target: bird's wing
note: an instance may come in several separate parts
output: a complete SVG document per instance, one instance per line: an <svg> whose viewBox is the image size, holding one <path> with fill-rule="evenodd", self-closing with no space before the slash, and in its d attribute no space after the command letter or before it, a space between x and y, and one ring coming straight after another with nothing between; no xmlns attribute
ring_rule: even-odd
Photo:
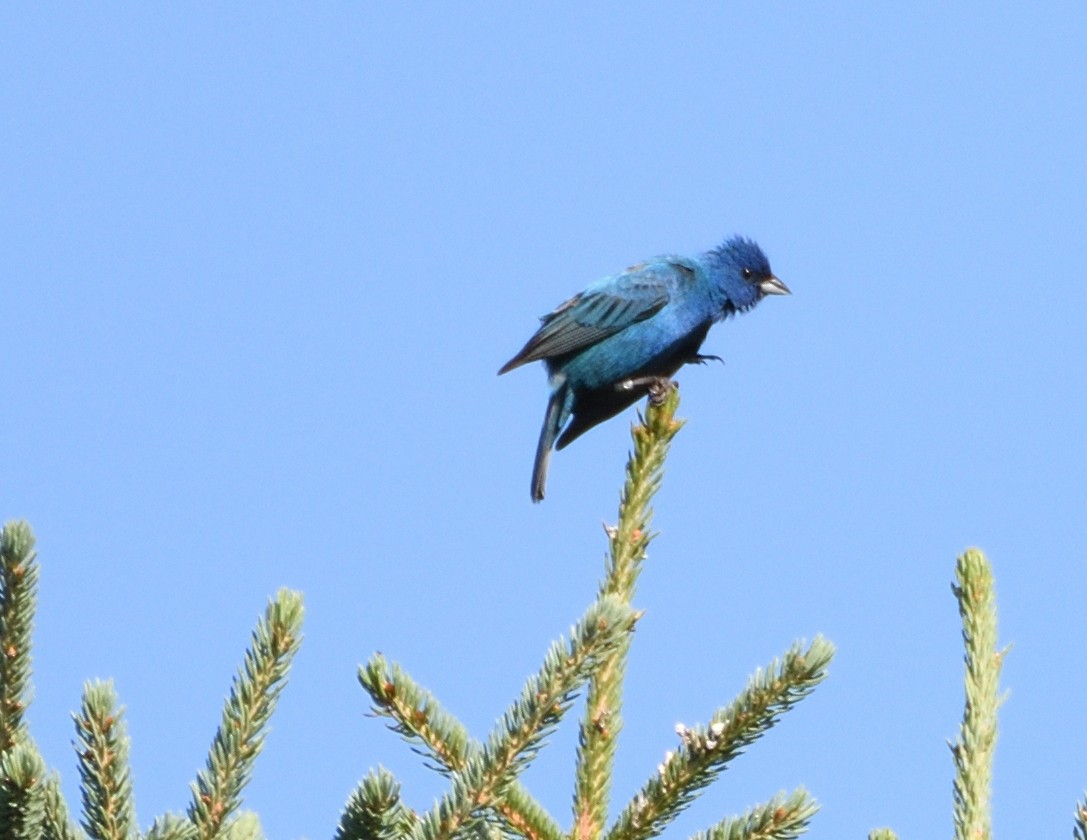
<svg viewBox="0 0 1087 840"><path fill-rule="evenodd" d="M678 276L684 279L693 275L693 269L680 263L668 262L654 262L634 266L623 273L607 279L566 301L552 312L541 318L542 325L517 355L501 369L501 374L528 362L564 355L591 346L633 324L647 319L662 309L668 302Z"/></svg>

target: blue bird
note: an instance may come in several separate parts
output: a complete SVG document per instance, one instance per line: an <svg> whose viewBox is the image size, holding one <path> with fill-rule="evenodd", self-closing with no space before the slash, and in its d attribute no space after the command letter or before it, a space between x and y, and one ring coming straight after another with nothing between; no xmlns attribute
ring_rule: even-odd
<svg viewBox="0 0 1087 840"><path fill-rule="evenodd" d="M542 501L551 450L564 448L587 430L622 411L675 374L686 363L703 363L716 357L698 354L712 323L752 308L766 295L790 294L788 287L773 274L764 252L752 240L737 236L696 258L669 255L657 257L595 282L541 319L541 326L520 351L499 370L499 375L530 362L544 360L549 377L550 395L538 443L531 482L532 501Z"/></svg>

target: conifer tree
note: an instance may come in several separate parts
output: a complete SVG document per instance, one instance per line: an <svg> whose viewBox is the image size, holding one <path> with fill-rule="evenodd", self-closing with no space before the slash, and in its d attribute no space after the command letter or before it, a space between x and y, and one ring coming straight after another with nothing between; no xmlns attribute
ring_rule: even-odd
<svg viewBox="0 0 1087 840"><path fill-rule="evenodd" d="M609 823L615 749L622 727L622 689L633 626L641 617L633 605L638 577L653 537L651 501L661 482L669 445L683 424L675 418L678 390L647 406L644 420L635 426L616 525L607 528L608 561L596 598L568 634L552 644L539 667L484 740L477 740L399 665L376 653L359 670L358 678L378 714L448 780L448 790L427 813L415 813L402 802L400 782L384 767L372 770L350 796L339 821L335 840L443 840L455 837L540 840L643 840L661 834L701 790L825 678L834 647L818 636L809 644L797 643L751 677L745 689L729 703L709 713L706 725L676 726L679 742ZM0 840L262 840L258 815L242 810L242 795L301 639L302 596L282 589L264 611L231 689L204 768L193 783L188 810L157 817L145 833L138 828L123 709L110 682L87 683L75 722L82 801L80 827L72 821L55 773L47 770L23 719L30 696L31 638L39 572L31 530L25 522L9 522L0 532ZM951 747L956 774L953 789L955 837L961 840L990 838L990 778L996 735L999 672L1005 651L996 649L996 612L991 569L981 552L973 548L958 558L953 589L964 625L966 704L959 737ZM568 825L548 812L518 779L579 695L583 693L572 812ZM805 789L775 795L697 833L690 840L784 840L804 833L818 806ZM1087 840L1087 797L1074 810L1074 837ZM886 828L870 832L871 840L889 840L896 835Z"/></svg>

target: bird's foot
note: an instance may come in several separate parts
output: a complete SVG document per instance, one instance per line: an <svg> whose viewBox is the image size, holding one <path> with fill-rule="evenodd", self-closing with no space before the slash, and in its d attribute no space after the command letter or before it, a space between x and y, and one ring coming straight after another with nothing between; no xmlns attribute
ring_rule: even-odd
<svg viewBox="0 0 1087 840"><path fill-rule="evenodd" d="M687 364L693 364L704 365L711 361L716 361L724 364L724 360L720 356L696 354L686 361Z"/></svg>
<svg viewBox="0 0 1087 840"><path fill-rule="evenodd" d="M650 402L654 405L662 405L668 394L678 384L666 376L645 376L622 380L615 386L617 390L627 391L646 386Z"/></svg>
<svg viewBox="0 0 1087 840"><path fill-rule="evenodd" d="M673 389L678 387L678 383L667 377L656 377L649 384L649 401L651 405L658 406L663 405L669 394Z"/></svg>

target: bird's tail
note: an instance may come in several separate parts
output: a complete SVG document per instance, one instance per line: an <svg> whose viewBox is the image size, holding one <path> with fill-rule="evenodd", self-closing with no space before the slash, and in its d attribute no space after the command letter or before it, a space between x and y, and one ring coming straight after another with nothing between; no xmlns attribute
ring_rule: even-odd
<svg viewBox="0 0 1087 840"><path fill-rule="evenodd" d="M560 429L570 410L568 403L570 399L568 389L561 385L552 392L547 407L537 447L531 481L531 499L537 503L543 500L547 474L551 451Z"/></svg>

